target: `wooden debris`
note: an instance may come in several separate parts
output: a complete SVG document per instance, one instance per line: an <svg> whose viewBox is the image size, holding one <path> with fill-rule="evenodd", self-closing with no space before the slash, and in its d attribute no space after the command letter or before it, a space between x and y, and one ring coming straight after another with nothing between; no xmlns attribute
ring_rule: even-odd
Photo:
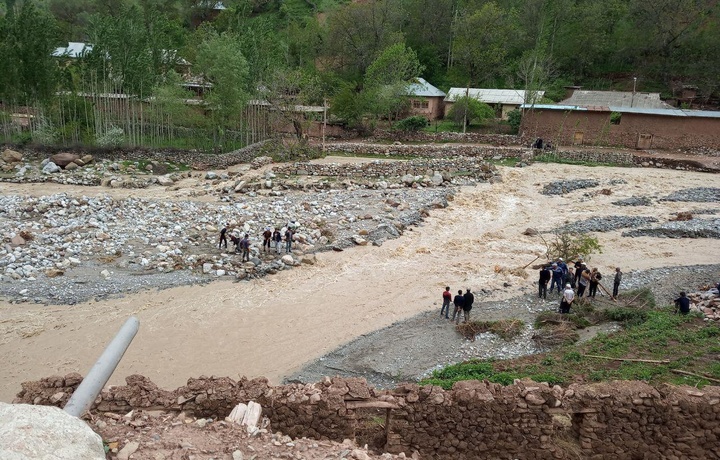
<svg viewBox="0 0 720 460"><path fill-rule="evenodd" d="M655 360L643 359L621 358L616 358L597 355L593 355L585 354L585 357L602 359L618 361L640 362L658 364L668 364L671 362L668 360Z"/></svg>

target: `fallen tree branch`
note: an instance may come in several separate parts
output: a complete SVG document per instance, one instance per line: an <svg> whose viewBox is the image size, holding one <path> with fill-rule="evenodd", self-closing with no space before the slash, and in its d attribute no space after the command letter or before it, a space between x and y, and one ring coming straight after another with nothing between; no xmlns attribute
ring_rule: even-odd
<svg viewBox="0 0 720 460"><path fill-rule="evenodd" d="M525 265L525 266L521 268L524 269L525 269L542 256L539 255L529 263Z"/></svg>
<svg viewBox="0 0 720 460"><path fill-rule="evenodd" d="M713 382L720 383L720 379L716 379L708 376L706 375L693 373L688 371L685 371L677 369L670 369L671 372L678 374L686 375L704 379L708 380Z"/></svg>
<svg viewBox="0 0 720 460"><path fill-rule="evenodd" d="M664 364L668 364L671 362L668 360L652 360L642 359L620 358L616 358L597 355L592 355L586 354L582 356L592 358L596 358L610 360L618 361L641 362L647 363Z"/></svg>

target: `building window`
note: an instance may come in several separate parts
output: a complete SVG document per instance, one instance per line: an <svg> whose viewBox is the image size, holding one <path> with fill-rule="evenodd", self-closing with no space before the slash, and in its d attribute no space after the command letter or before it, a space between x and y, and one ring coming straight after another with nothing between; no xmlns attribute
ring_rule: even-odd
<svg viewBox="0 0 720 460"><path fill-rule="evenodd" d="M413 99L412 102L412 107L415 109L427 109L429 106L429 102L426 100L417 100Z"/></svg>
<svg viewBox="0 0 720 460"><path fill-rule="evenodd" d="M614 125L619 125L621 122L622 113L618 112L611 112L610 117L610 123Z"/></svg>

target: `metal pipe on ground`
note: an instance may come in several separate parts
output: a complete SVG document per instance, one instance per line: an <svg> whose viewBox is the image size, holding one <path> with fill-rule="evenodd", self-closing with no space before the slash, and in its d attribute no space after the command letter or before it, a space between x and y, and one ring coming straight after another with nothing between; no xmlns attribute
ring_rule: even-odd
<svg viewBox="0 0 720 460"><path fill-rule="evenodd" d="M130 317L124 324L113 339L108 345L71 397L63 409L68 413L76 417L81 417L84 412L89 409L113 373L139 329L139 320L135 317Z"/></svg>

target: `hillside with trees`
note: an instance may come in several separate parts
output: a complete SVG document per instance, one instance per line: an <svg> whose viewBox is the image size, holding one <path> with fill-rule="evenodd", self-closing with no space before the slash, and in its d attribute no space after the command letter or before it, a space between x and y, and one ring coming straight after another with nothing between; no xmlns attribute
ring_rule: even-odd
<svg viewBox="0 0 720 460"><path fill-rule="evenodd" d="M589 89L632 90L634 77L639 91L657 91L670 98L689 86L697 89L699 107L712 103L720 88L720 5L715 0L416 0L374 0L351 2L339 0L81 0L5 0L0 16L0 98L4 107L0 114L5 141L67 144L172 146L224 151L266 137L275 115L293 123L300 139L304 126L286 110L261 110L269 105L322 106L328 101L333 115L354 126L369 125L402 112L404 86L415 77L422 77L441 89L464 87L543 89L548 100L561 100L565 85L580 85ZM80 57L52 56L57 47L67 47L69 41L91 44ZM8 118L23 111L31 121L30 133L13 128ZM182 103L201 95L199 104Z"/></svg>

